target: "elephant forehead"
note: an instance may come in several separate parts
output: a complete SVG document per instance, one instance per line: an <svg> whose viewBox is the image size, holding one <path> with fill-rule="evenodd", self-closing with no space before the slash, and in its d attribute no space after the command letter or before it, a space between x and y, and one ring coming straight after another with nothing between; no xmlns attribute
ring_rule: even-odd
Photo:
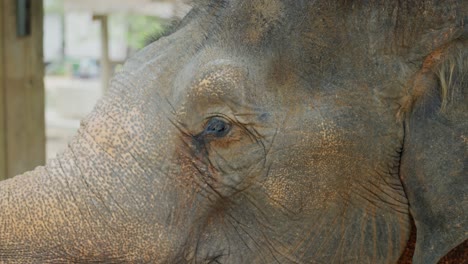
<svg viewBox="0 0 468 264"><path fill-rule="evenodd" d="M277 25L280 21L282 17L282 13L283 5L280 1L274 0L262 0L260 1L255 1L251 4L253 4L252 11L249 16L248 20L249 23L245 30L245 34L247 42L252 44L256 44L266 37L269 31Z"/></svg>
<svg viewBox="0 0 468 264"><path fill-rule="evenodd" d="M174 104L176 105L179 116L187 115L187 109L191 112L204 112L211 107L225 107L232 104L241 105L246 101L246 91L249 87L248 76L247 70L243 67L219 62L215 62L207 63L206 66L199 67L201 62L189 67L182 72L182 78L188 78L183 82L179 82L174 89Z"/></svg>
<svg viewBox="0 0 468 264"><path fill-rule="evenodd" d="M237 96L241 89L236 89L245 82L245 73L242 69L235 67L221 67L216 69L211 69L203 73L194 80L190 88L191 88L190 93L193 95L198 96L219 97L225 95Z"/></svg>

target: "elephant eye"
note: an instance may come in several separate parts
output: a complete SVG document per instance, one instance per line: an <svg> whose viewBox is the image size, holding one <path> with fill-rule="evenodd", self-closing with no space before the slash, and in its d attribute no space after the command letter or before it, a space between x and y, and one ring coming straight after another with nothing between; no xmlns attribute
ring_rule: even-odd
<svg viewBox="0 0 468 264"><path fill-rule="evenodd" d="M209 136L219 137L223 137L227 135L231 128L231 125L225 121L219 118L214 118L210 119L206 125L203 134Z"/></svg>

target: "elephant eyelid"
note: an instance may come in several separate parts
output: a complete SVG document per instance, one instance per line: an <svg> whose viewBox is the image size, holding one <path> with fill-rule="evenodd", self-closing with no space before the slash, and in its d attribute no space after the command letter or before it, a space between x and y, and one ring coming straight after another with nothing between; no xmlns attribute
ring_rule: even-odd
<svg viewBox="0 0 468 264"><path fill-rule="evenodd" d="M228 121L221 117L219 117L215 116L215 117L210 118L206 124L205 125L204 131L202 133L203 135L208 136L213 136L219 138L226 136L230 131L232 126Z"/></svg>

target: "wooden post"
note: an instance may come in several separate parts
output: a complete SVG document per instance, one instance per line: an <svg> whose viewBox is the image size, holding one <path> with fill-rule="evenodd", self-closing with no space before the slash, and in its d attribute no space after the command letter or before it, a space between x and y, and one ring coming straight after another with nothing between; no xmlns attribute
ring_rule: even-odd
<svg viewBox="0 0 468 264"><path fill-rule="evenodd" d="M44 94L43 76L44 72L43 59L43 0L37 0L19 1L15 0L1 0L0 5L0 139L0 179L11 177L45 163L45 139ZM17 6L19 2L26 3L28 30L25 35L18 35Z"/></svg>
<svg viewBox="0 0 468 264"><path fill-rule="evenodd" d="M109 57L109 42L108 19L108 15L94 15L93 18L95 20L99 20L100 22L101 28L100 32L101 36L101 76L103 95L107 92L111 76L111 65Z"/></svg>
<svg viewBox="0 0 468 264"><path fill-rule="evenodd" d="M6 101L4 87L4 66L3 51L4 49L3 44L4 26L3 24L5 15L3 10L5 10L5 1L1 1L0 4L0 180L4 180L7 176L6 161L6 155L7 151L6 144L6 136L5 119Z"/></svg>

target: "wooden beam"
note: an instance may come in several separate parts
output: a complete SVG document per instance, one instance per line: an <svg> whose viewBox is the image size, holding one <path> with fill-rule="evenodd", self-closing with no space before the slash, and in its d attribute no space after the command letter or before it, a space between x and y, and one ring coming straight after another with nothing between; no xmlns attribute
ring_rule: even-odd
<svg viewBox="0 0 468 264"><path fill-rule="evenodd" d="M112 73L111 64L109 56L109 40L108 19L108 15L94 15L92 19L100 21L101 31L100 29L101 53L101 58L100 62L101 70L101 77L103 96L107 92L111 77Z"/></svg>
<svg viewBox="0 0 468 264"><path fill-rule="evenodd" d="M16 0L3 0L1 8L0 38L3 42L0 51L2 61L0 90L2 95L2 109L0 113L3 126L0 135L3 139L0 145L0 151L3 155L4 164L0 164L3 177L11 177L45 163L45 131L44 108L44 93L43 76L44 72L42 44L43 34L43 13L42 0L30 0L30 34L26 36L18 36L16 28Z"/></svg>
<svg viewBox="0 0 468 264"><path fill-rule="evenodd" d="M7 172L6 165L6 136L5 119L6 113L5 115L6 106L4 78L4 68L5 62L3 54L3 35L4 27L3 23L4 19L4 14L3 10L5 10L5 1L0 1L0 180L6 179Z"/></svg>

